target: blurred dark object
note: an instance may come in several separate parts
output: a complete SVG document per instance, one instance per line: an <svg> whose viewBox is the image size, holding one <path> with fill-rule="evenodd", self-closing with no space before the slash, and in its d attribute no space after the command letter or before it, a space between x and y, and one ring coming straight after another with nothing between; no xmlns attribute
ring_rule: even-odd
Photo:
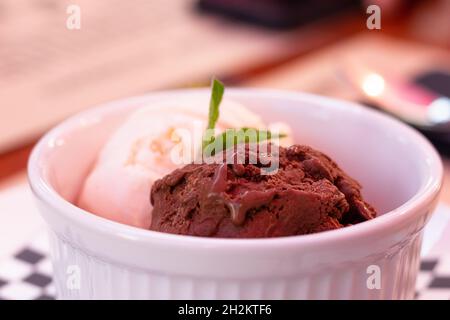
<svg viewBox="0 0 450 320"><path fill-rule="evenodd" d="M430 141L436 148L442 156L445 156L446 158L450 158L450 135L448 135L446 140L445 137L439 136L434 135L427 132L422 132Z"/></svg>
<svg viewBox="0 0 450 320"><path fill-rule="evenodd" d="M433 70L419 75L412 81L418 85L423 86L437 94L447 97L450 97L450 74L442 71L437 70Z"/></svg>
<svg viewBox="0 0 450 320"><path fill-rule="evenodd" d="M252 0L199 0L198 7L201 11L214 13L238 20L259 25L270 28L281 29L288 29L334 15L345 11L356 10L360 7L360 1L356 0L343 0L339 1L331 0L306 0L302 1L294 0L262 0L258 1Z"/></svg>
<svg viewBox="0 0 450 320"><path fill-rule="evenodd" d="M430 139L433 144L446 156L450 156L450 78L450 74L443 71L430 70L420 74L412 79L412 83L420 90L427 90L441 97L439 99L441 102L439 106L438 113L435 112L434 116L439 118L442 122L441 124L437 123L433 125L428 125L424 126L413 124L414 126ZM382 105L365 102L363 103L388 112L392 111ZM426 110L427 108L429 115L432 108L437 106L436 102L430 104L421 106ZM396 117L400 114L393 113ZM400 116L401 120L405 120L404 118Z"/></svg>
<svg viewBox="0 0 450 320"><path fill-rule="evenodd" d="M450 158L450 133L443 133L426 130L420 127L414 126L413 127L421 132L424 136L428 138L433 145L439 150L440 154L449 158ZM374 109L385 111L381 107L377 105L367 101L359 101L358 103Z"/></svg>
<svg viewBox="0 0 450 320"><path fill-rule="evenodd" d="M430 71L419 75L412 81L417 85L422 86L432 91L437 94L450 99L450 74L442 71ZM446 128L449 130L442 132L436 131L422 130L424 134L428 137L443 154L448 157L450 156L450 128ZM446 113L450 117L450 109Z"/></svg>
<svg viewBox="0 0 450 320"><path fill-rule="evenodd" d="M366 102L383 110L414 126L435 139L442 140L446 143L450 143L450 72L446 71L445 63L440 69L436 63L432 68L424 69L418 72L401 76L389 69L389 63L382 67L379 62L377 67L371 66L367 61L358 63L354 58L351 63L339 71L343 78Z"/></svg>

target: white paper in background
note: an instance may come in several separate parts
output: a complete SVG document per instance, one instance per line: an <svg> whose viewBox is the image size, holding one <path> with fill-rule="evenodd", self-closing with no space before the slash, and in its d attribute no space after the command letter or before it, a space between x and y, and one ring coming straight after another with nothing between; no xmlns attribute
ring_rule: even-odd
<svg viewBox="0 0 450 320"><path fill-rule="evenodd" d="M25 245L44 229L44 223L37 210L31 191L25 182L0 190L0 258L13 254L20 248Z"/></svg>
<svg viewBox="0 0 450 320"><path fill-rule="evenodd" d="M27 244L41 234L45 228L44 223L38 212L32 195L27 183L24 182L0 191L0 258L13 254L19 249ZM427 256L437 244L440 239L444 238L444 231L450 232L450 207L442 203L437 206L436 211L426 227L423 241L422 256Z"/></svg>

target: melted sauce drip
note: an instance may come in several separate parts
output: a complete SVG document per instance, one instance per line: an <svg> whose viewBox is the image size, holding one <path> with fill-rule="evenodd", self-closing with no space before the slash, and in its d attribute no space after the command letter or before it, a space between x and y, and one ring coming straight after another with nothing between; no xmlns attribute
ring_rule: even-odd
<svg viewBox="0 0 450 320"><path fill-rule="evenodd" d="M231 216L231 221L236 225L242 225L245 221L248 211L253 208L257 208L268 204L272 201L276 194L275 190L267 191L245 191L238 199L231 201L224 198L222 194L226 191L227 183L227 171L228 169L227 164L221 164L215 171L210 193L208 194L208 198L220 201L226 205L229 208Z"/></svg>

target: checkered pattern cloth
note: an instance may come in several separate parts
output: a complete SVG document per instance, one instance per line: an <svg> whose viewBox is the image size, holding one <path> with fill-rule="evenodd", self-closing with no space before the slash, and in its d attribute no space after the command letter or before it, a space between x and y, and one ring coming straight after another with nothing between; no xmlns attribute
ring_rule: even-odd
<svg viewBox="0 0 450 320"><path fill-rule="evenodd" d="M36 300L49 299L55 299L55 291L52 282L52 268L48 253L48 248L45 235L42 235L26 247L21 249L13 256L4 260L0 260L0 300L32 299ZM416 294L416 299L450 299L450 255L443 255L438 258L427 258L422 260L417 281Z"/></svg>
<svg viewBox="0 0 450 320"><path fill-rule="evenodd" d="M450 300L450 255L447 254L435 259L422 259L419 273L416 284L416 299L425 300Z"/></svg>
<svg viewBox="0 0 450 320"><path fill-rule="evenodd" d="M52 266L49 256L49 252L46 235L42 234L26 247L19 250L13 256L0 260L0 300L34 300L55 299L55 291L52 282Z"/></svg>

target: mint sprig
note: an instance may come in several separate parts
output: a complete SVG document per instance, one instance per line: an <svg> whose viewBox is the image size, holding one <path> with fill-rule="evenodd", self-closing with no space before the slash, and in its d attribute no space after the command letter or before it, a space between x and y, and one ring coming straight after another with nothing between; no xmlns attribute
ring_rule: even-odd
<svg viewBox="0 0 450 320"><path fill-rule="evenodd" d="M283 133L275 134L270 131L261 129L252 128L248 128L244 127L239 129L231 128L233 129L227 129L222 133L216 136L213 141L214 145L214 149L215 153L217 153L227 149L243 143L248 144L258 143L276 138L280 139L286 137L287 135Z"/></svg>
<svg viewBox="0 0 450 320"><path fill-rule="evenodd" d="M211 96L210 100L208 120L207 131L203 137L202 150L204 152L208 145L214 142L215 137L214 136L214 130L220 114L219 110L220 104L222 100L225 89L223 83L218 80L213 78L211 86Z"/></svg>
<svg viewBox="0 0 450 320"><path fill-rule="evenodd" d="M283 138L287 136L286 134L274 134L267 130L263 130L252 128L247 128L245 127L237 129L236 128L228 129L224 132L216 136L214 134L215 127L220 115L220 106L225 89L224 84L220 81L214 78L213 77L211 88L211 95L209 109L208 122L207 129L203 137L202 150L205 154L207 149L212 156L213 155L226 149L242 143L257 143L275 138Z"/></svg>
<svg viewBox="0 0 450 320"><path fill-rule="evenodd" d="M224 89L224 84L218 80L214 78L213 77L212 84L211 97L210 101L209 110L208 125L207 129L214 129L219 117L219 107L222 100L225 88Z"/></svg>

